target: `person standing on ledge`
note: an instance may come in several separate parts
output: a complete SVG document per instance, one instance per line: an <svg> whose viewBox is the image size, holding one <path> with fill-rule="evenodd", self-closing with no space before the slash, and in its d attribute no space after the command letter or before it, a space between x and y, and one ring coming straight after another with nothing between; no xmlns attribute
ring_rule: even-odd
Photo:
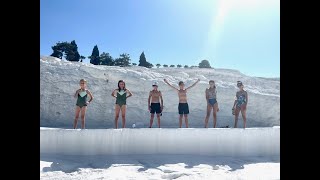
<svg viewBox="0 0 320 180"><path fill-rule="evenodd" d="M246 113L248 100L248 96L247 91L246 91L243 89L244 87L243 83L241 81L237 81L237 86L239 89L240 90L236 92L236 95L234 103L232 110L234 113L235 117L235 121L234 128L237 128L237 124L240 111L242 115L244 128L246 128Z"/></svg>
<svg viewBox="0 0 320 180"><path fill-rule="evenodd" d="M87 105L91 103L93 99L93 97L91 93L87 88L86 90L87 82L85 79L81 79L80 82L80 89L78 89L74 95L74 98L77 98L76 106L74 123L73 128L75 129L77 128L77 124L80 112L81 112L81 129L85 129L85 118L87 107ZM90 100L88 102L87 99L88 95L90 96Z"/></svg>
<svg viewBox="0 0 320 180"><path fill-rule="evenodd" d="M150 124L149 128L151 128L153 123L154 117L154 113L156 113L157 114L158 126L160 129L160 117L162 113L163 107L163 100L161 91L158 90L158 82L154 82L152 85L153 88L154 89L149 92L148 105L148 109L151 114L150 120ZM161 99L161 104L160 102Z"/></svg>
<svg viewBox="0 0 320 180"><path fill-rule="evenodd" d="M119 80L118 83L118 89L116 89L112 92L111 96L116 98L115 109L115 127L117 130L118 126L118 122L120 110L121 110L122 116L122 128L125 128L126 118L126 102L127 98L131 97L132 95L132 93L128 90L130 89L126 89L125 83L123 80Z"/></svg>
<svg viewBox="0 0 320 180"><path fill-rule="evenodd" d="M213 128L216 128L217 116L216 116L219 109L217 99L217 92L215 84L216 83L212 80L210 80L209 83L210 87L206 89L205 94L205 95L207 102L207 112L205 120L205 128L209 127L208 126L208 122L211 112L212 108L213 110Z"/></svg>
<svg viewBox="0 0 320 180"><path fill-rule="evenodd" d="M179 128L183 127L182 126L182 119L184 115L185 120L186 128L188 128L188 121L189 107L187 101L187 90L195 86L200 80L199 78L195 83L190 86L186 88L184 88L184 82L182 81L179 82L179 89L173 86L165 79L164 78L164 82L172 88L176 90L178 94L179 100L178 110L180 115L179 120Z"/></svg>

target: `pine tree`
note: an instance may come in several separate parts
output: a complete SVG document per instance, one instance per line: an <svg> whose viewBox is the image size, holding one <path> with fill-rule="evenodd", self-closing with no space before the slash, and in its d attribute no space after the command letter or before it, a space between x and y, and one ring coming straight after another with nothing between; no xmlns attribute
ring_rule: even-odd
<svg viewBox="0 0 320 180"><path fill-rule="evenodd" d="M57 44L51 47L53 51L53 52L50 56L56 57L60 59L62 59L63 56L67 48L68 44L67 42L57 42L59 43L55 43Z"/></svg>
<svg viewBox="0 0 320 180"><path fill-rule="evenodd" d="M51 47L53 51L53 52L50 56L56 57L57 58L62 59L63 55L62 49L61 51L58 46L54 45L56 46L53 46Z"/></svg>
<svg viewBox="0 0 320 180"><path fill-rule="evenodd" d="M70 42L72 43L67 43L66 46L66 52L65 50L66 56L66 60L71 61L76 61L78 62L80 58L80 54L79 54L77 45L74 39L73 41Z"/></svg>
<svg viewBox="0 0 320 180"><path fill-rule="evenodd" d="M100 59L98 47L99 46L95 45L92 52L91 56L87 57L90 59L90 63L95 65L99 65L100 63Z"/></svg>
<svg viewBox="0 0 320 180"><path fill-rule="evenodd" d="M114 65L114 61L111 55L108 53L103 52L100 56L100 64L102 65L106 65L110 66Z"/></svg>
<svg viewBox="0 0 320 180"><path fill-rule="evenodd" d="M137 66L141 66L146 67L147 63L146 58L144 52L142 52L139 59L139 65Z"/></svg>
<svg viewBox="0 0 320 180"><path fill-rule="evenodd" d="M118 66L122 67L129 66L130 64L131 59L130 58L129 54L124 53L119 55L121 56L115 60L115 65Z"/></svg>

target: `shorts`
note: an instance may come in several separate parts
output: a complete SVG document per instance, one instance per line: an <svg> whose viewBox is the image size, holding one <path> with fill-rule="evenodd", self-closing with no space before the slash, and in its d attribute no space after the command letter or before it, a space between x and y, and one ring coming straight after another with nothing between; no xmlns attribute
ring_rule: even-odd
<svg viewBox="0 0 320 180"><path fill-rule="evenodd" d="M179 113L180 114L189 114L189 110L188 103L179 103L178 107Z"/></svg>
<svg viewBox="0 0 320 180"><path fill-rule="evenodd" d="M153 114L155 113L160 114L161 112L161 108L160 103L151 103L150 110L151 108L150 113Z"/></svg>

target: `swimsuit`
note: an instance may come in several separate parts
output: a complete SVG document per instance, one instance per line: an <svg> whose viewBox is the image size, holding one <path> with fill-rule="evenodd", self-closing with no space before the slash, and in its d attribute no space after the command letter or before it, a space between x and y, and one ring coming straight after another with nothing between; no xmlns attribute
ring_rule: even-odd
<svg viewBox="0 0 320 180"><path fill-rule="evenodd" d="M180 115L185 114L189 114L189 110L188 103L180 103L179 102L178 109ZM186 99L186 90L179 90L178 95L179 93L179 101L181 97L181 96L185 96Z"/></svg>
<svg viewBox="0 0 320 180"><path fill-rule="evenodd" d="M239 107L240 109L241 105L242 105L246 103L246 94L242 92L238 92L239 94L237 100L237 107Z"/></svg>
<svg viewBox="0 0 320 180"><path fill-rule="evenodd" d="M209 91L209 89L207 89L208 95L208 103L213 106L214 106L215 103L217 103L216 96L216 90L214 87L214 91Z"/></svg>
<svg viewBox="0 0 320 180"><path fill-rule="evenodd" d="M121 92L117 92L116 103L117 104L120 106L121 109L122 105L126 105L126 92L123 90L119 91Z"/></svg>
<svg viewBox="0 0 320 180"><path fill-rule="evenodd" d="M87 92L86 91L82 91L78 93L78 96L76 105L80 107L81 109L83 106L87 106L86 101L87 103Z"/></svg>
<svg viewBox="0 0 320 180"><path fill-rule="evenodd" d="M179 103L178 107L179 113L180 114L189 114L189 110L188 103Z"/></svg>
<svg viewBox="0 0 320 180"><path fill-rule="evenodd" d="M161 108L160 103L151 103L150 109L151 107L150 113L153 114L155 113L160 114L161 112Z"/></svg>
<svg viewBox="0 0 320 180"><path fill-rule="evenodd" d="M217 100L213 98L214 99L208 99L209 104L213 106L214 106L215 103L217 103Z"/></svg>

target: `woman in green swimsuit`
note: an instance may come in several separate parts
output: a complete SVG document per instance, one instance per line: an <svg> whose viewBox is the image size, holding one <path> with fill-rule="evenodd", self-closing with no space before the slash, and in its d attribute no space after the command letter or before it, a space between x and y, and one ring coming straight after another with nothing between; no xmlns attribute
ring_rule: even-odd
<svg viewBox="0 0 320 180"><path fill-rule="evenodd" d="M127 98L132 96L132 93L125 87L125 83L123 80L119 80L118 85L118 89L116 89L112 92L111 96L112 96L116 98L115 109L115 127L117 130L118 126L118 122L120 110L121 110L122 116L122 128L125 128L125 124L126 118L125 120L126 110L126 100Z"/></svg>
<svg viewBox="0 0 320 180"><path fill-rule="evenodd" d="M85 116L87 108L87 106L93 99L93 97L91 93L87 88L86 90L87 81L83 79L81 79L80 82L80 89L77 90L74 96L76 98L77 98L75 114L74 124L73 128L75 129L77 128L77 124L80 112L81 112L81 128L84 129L85 129ZM88 102L87 99L88 95L90 96L90 100Z"/></svg>

